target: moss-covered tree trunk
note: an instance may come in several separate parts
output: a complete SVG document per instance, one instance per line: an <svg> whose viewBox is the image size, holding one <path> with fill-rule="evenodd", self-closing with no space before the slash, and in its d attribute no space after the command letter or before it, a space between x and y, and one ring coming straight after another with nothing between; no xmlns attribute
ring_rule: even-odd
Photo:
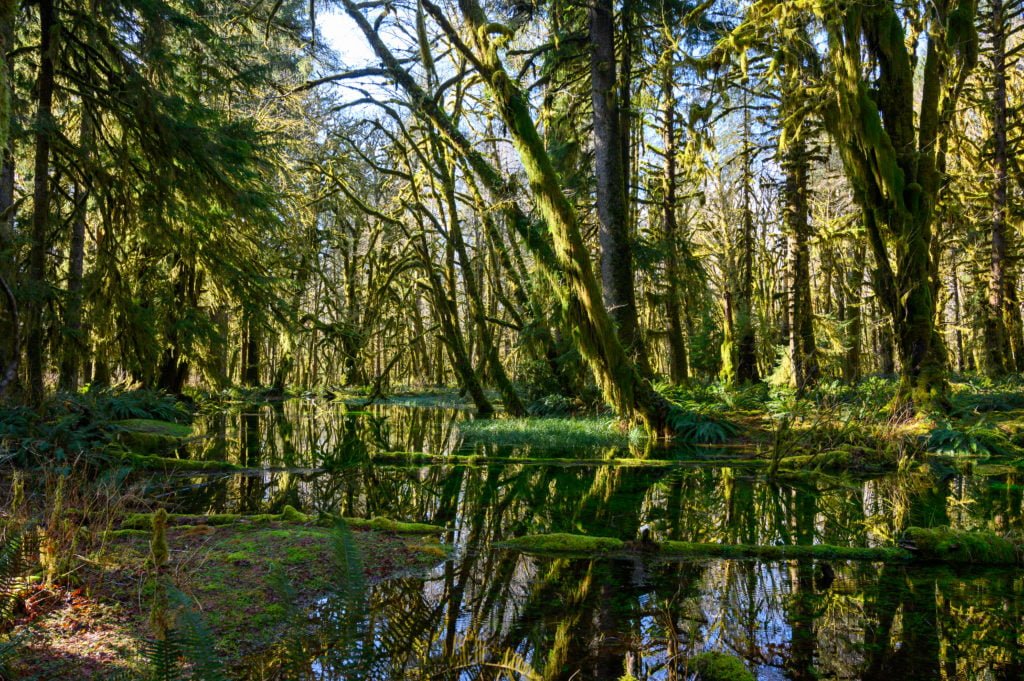
<svg viewBox="0 0 1024 681"><path fill-rule="evenodd" d="M789 351L794 383L798 393L813 385L818 379L819 373L816 343L814 333L810 278L810 256L808 240L810 229L808 214L808 176L810 165L808 149L802 136L789 140L784 159L785 178L785 218L787 230L788 252L787 260L789 334Z"/></svg>
<svg viewBox="0 0 1024 681"><path fill-rule="evenodd" d="M642 374L649 376L650 370L640 330L636 302L632 251L628 215L626 165L628 154L628 130L622 130L623 117L617 91L619 86L616 67L613 0L591 0L589 7L590 62L597 210L599 224L600 266L603 300L615 324L620 340Z"/></svg>
<svg viewBox="0 0 1024 681"><path fill-rule="evenodd" d="M983 369L988 376L995 377L1003 375L1012 365L1012 358L1005 355L1009 344L1005 324L1007 280L1007 218L1008 174L1006 65L1006 30L1002 0L990 0L990 30L991 49L989 55L992 76L991 115L991 142L995 175L992 190L992 207L990 237L988 296L984 320L984 360Z"/></svg>
<svg viewBox="0 0 1024 681"><path fill-rule="evenodd" d="M902 379L900 404L919 409L947 406L946 353L937 325L937 249L933 249L932 215L941 189L945 135L959 92L976 55L976 35L973 28L974 4L966 0L936 3L927 20L923 67L917 68L916 45L907 46L902 20L894 2L855 4L827 18L835 97L829 117L832 136L840 151L857 200L864 210L867 237L876 262L874 288L891 319ZM869 71L878 75L872 84L867 81ZM915 76L921 85L915 89Z"/></svg>
<svg viewBox="0 0 1024 681"><path fill-rule="evenodd" d="M536 206L544 218L553 241L557 272L563 279L557 289L571 322L578 347L590 366L605 397L620 415L628 418L639 417L650 429L663 432L668 429L669 404L643 379L620 342L611 318L603 303L600 290L581 231L577 214L562 190L558 177L547 154L530 112L526 97L506 72L491 36L492 32L502 30L490 23L476 0L460 0L459 4L467 24L472 48L465 46L465 56L472 61L485 81L525 170Z"/></svg>
<svg viewBox="0 0 1024 681"><path fill-rule="evenodd" d="M680 384L688 379L688 356L683 328L677 241L679 237L678 211L678 150L677 145L678 129L676 108L677 102L674 92L673 63L672 54L663 55L662 76L662 131L664 162L662 180L662 208L663 226L667 252L665 263L665 311L668 325L669 377L673 384Z"/></svg>
<svg viewBox="0 0 1024 681"><path fill-rule="evenodd" d="M735 369L734 381L740 385L760 381L760 374L758 369L753 300L754 290L754 269L755 229L753 207L753 148L750 104L745 100L743 109L742 188L741 225L739 243L739 277L737 289L732 299Z"/></svg>
<svg viewBox="0 0 1024 681"><path fill-rule="evenodd" d="M461 220L458 213L455 178L448 169L455 165L452 159L445 157L441 152L435 135L432 140L444 198L449 213L448 228L448 240L458 258L464 288L470 303L470 310L479 335L481 358L486 364L502 399L507 412L513 416L525 415L526 409L506 372L499 355L498 348L490 328L487 312L480 288L480 278L473 270L473 265L464 239Z"/></svg>
<svg viewBox="0 0 1024 681"><path fill-rule="evenodd" d="M92 181L92 174L89 165L92 161L92 151L94 138L91 106L82 104L79 143L84 162L84 177L76 182L74 190L74 212L72 221L68 259L67 292L63 329L62 351L59 382L62 390L73 392L78 388L81 363L87 346L84 341L82 324L84 259L87 209Z"/></svg>

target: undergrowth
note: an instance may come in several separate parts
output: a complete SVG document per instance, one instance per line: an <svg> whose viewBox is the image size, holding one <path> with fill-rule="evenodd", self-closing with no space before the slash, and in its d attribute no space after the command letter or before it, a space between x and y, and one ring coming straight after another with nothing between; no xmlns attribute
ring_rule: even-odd
<svg viewBox="0 0 1024 681"><path fill-rule="evenodd" d="M190 412L174 397L162 392L144 389L125 390L121 387L92 387L79 393L58 393L50 397L37 410L23 405L0 409L0 462L20 466L55 465L70 465L75 461L104 459L106 447L112 442L119 429L117 422L133 419L149 419L177 423L187 423L190 419Z"/></svg>

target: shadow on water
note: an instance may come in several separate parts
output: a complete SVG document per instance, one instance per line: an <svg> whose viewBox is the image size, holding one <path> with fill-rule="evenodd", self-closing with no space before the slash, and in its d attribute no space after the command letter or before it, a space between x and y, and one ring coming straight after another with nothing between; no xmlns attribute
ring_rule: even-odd
<svg viewBox="0 0 1024 681"><path fill-rule="evenodd" d="M458 424L464 411L387 407L350 415L341 407L296 401L250 413L212 415L202 427L212 436L199 444L195 456L232 461L254 469L242 475L171 478L162 492L180 511L279 512L285 505L352 516L382 516L443 525L454 554L428 574L391 579L368 586L357 608L351 598L326 596L305 650L305 668L323 679L477 679L520 678L617 680L628 672L638 679L691 679L686 660L708 649L734 654L761 679L1012 679L1024 675L1024 581L1015 571L798 560L784 561L537 558L494 547L496 542L530 532L567 532L632 539L647 524L657 539L758 544L828 544L861 546L891 543L907 525L942 526L1005 531L1022 529L1022 481L1011 472L995 478L968 477L928 466L872 479L831 478L789 483L767 480L748 470L717 466L668 467L576 466L521 464L381 465L372 461L373 453L402 451L448 453L459 446ZM608 451L572 451L558 456L605 457ZM252 669L252 678L263 678L265 661Z"/></svg>

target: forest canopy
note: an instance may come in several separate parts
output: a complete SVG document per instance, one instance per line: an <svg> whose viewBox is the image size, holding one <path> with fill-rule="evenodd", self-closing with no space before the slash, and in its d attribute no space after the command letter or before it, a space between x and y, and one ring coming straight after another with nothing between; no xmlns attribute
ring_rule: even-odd
<svg viewBox="0 0 1024 681"><path fill-rule="evenodd" d="M948 410L950 373L977 371L994 378L1024 370L1024 335L1020 299L1022 6L1017 0L902 2L645 0L396 2L8 0L1 4L0 244L2 389L9 398L37 405L54 392L123 383L181 393L247 384L281 392L362 386L376 396L398 387L458 386L483 415L499 407L516 416L557 404L607 405L623 418L668 435L687 417L665 395L667 387L691 382L768 383L803 391L825 381L854 383L871 374L899 376L894 409ZM331 42L361 43L371 58L351 65ZM317 20L327 16L352 34L326 38Z"/></svg>

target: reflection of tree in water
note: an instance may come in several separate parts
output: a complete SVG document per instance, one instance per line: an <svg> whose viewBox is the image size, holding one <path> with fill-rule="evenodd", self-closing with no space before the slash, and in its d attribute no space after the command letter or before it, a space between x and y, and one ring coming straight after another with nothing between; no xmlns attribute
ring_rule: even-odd
<svg viewBox="0 0 1024 681"><path fill-rule="evenodd" d="M644 468L518 464L473 466L390 466L371 463L373 451L447 451L457 439L455 411L387 408L372 416L347 417L288 402L282 407L210 421L211 433L224 434L222 458L270 467L289 462L324 467L188 480L172 496L184 510L278 511L287 503L304 509L432 522L451 528L444 538L457 551L426 578L405 577L372 585L368 612L359 629L369 679L503 678L500 663L527 662L544 679L618 679L627 669L640 679L686 679L686 659L708 649L739 654L751 666L790 678L973 678L990 668L994 678L1017 678L1021 673L1021 581L1010 571L984 573L806 560L786 562L539 559L492 548L493 542L531 532L567 532L633 539L646 523L656 538L707 542L863 545L892 542L909 524L1020 529L1022 494L1014 472L988 480L921 468L871 480L815 478L816 482L772 481L735 469L708 467ZM352 652L332 646L328 625L308 651L325 678L351 662ZM208 459L217 452L207 443Z"/></svg>

